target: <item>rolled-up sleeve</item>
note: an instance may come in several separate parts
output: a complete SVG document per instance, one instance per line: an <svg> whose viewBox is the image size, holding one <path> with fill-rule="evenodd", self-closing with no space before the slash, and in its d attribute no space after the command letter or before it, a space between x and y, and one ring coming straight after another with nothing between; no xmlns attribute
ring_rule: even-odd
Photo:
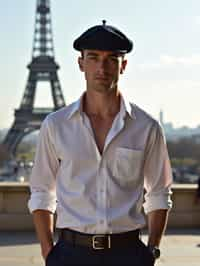
<svg viewBox="0 0 200 266"><path fill-rule="evenodd" d="M143 206L145 213L148 213L155 210L160 209L170 209L172 206L171 194L172 194L171 190L172 178L172 172L169 158L165 139L162 128L160 126L156 121L152 128L149 138L146 151L146 155L144 165L144 184L146 192L145 195L145 201Z"/></svg>
<svg viewBox="0 0 200 266"><path fill-rule="evenodd" d="M48 116L42 124L40 131L39 138L37 146L34 164L30 178L30 186L31 194L30 198L28 202L28 207L31 212L38 209L42 209L47 210L54 213L56 209L56 187L55 189L56 175L59 165L59 161L57 157L54 142L54 132L52 126L49 125L49 121Z"/></svg>

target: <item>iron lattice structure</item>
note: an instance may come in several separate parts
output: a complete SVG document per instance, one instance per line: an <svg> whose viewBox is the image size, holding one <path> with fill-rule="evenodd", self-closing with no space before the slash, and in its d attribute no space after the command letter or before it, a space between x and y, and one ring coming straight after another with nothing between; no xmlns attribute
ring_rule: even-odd
<svg viewBox="0 0 200 266"><path fill-rule="evenodd" d="M35 22L34 38L33 42L32 57L31 63L27 66L29 70L29 74L23 97L19 108L15 110L15 119L3 142L9 154L14 155L18 145L24 136L40 128L42 122L49 113L65 106L65 102L58 77L57 72L59 65L55 61L55 60L51 19L50 0L37 0ZM36 93L37 83L40 81L49 82L50 84L51 92L53 100L53 108L34 108L35 97Z"/></svg>

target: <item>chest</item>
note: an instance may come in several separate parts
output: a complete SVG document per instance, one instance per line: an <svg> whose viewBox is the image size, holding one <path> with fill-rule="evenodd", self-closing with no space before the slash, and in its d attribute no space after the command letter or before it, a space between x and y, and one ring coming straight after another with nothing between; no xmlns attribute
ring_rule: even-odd
<svg viewBox="0 0 200 266"><path fill-rule="evenodd" d="M114 118L116 118L113 116L105 119L97 117L90 117L90 122L93 132L96 144L98 148L100 153L102 154L103 151L106 138L112 126Z"/></svg>
<svg viewBox="0 0 200 266"><path fill-rule="evenodd" d="M107 154L111 154L111 158L117 147L123 147L128 149L139 150L144 150L147 144L147 140L149 140L149 130L148 130L142 126L138 127L136 122L133 123L131 119L126 119L124 122L117 118L119 117L114 117L111 119L94 119L86 115L83 120L72 119L59 124L54 130L54 134L53 145L56 150L56 154L59 159L69 165L77 163L79 169L82 164L87 165L91 162L97 162L100 158L97 153L97 149L102 156L105 148L106 150L105 157Z"/></svg>

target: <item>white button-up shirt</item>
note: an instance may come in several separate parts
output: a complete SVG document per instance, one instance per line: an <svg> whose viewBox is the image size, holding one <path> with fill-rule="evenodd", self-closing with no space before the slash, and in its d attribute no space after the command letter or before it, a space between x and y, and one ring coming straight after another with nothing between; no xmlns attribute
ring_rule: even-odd
<svg viewBox="0 0 200 266"><path fill-rule="evenodd" d="M119 111L106 138L104 149L101 156L97 147L89 119L82 109L82 96L78 101L51 114L46 118L41 127L34 165L30 179L31 196L28 205L31 212L38 209L48 210L53 213L57 212L56 228L69 228L87 233L115 233L137 229L146 225L142 209L147 213L157 209L170 209L172 204L170 197L172 178L171 169L166 144L162 130L157 121L134 104L130 104L122 97ZM144 197L144 187L146 192Z"/></svg>

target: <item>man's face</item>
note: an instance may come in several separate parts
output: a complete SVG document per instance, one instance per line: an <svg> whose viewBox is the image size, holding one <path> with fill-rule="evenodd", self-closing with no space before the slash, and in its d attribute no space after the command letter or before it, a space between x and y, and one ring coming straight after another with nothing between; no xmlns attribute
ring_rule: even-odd
<svg viewBox="0 0 200 266"><path fill-rule="evenodd" d="M118 89L117 88L118 81L120 73L121 75L125 69L127 61L119 54L115 52L110 51L90 50L84 50L81 58L80 56L78 61L80 69L85 73L85 77L87 84L87 90L94 90L103 93Z"/></svg>

